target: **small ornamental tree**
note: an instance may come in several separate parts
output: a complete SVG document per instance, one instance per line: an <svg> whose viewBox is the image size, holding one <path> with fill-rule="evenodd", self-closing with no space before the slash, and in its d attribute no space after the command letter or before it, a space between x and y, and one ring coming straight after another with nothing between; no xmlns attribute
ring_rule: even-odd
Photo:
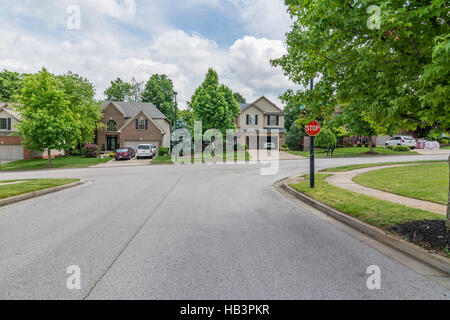
<svg viewBox="0 0 450 320"><path fill-rule="evenodd" d="M44 68L39 73L26 76L21 83L22 88L15 99L20 103L16 108L21 114L22 118L18 125L18 129L24 139L24 144L28 149L43 151L47 150L48 160L48 164L50 167L52 162L51 155L51 149L62 150L67 150L72 149L81 138L78 123L79 120L75 118L69 107L70 102L67 98L64 92L64 84Z"/></svg>
<svg viewBox="0 0 450 320"><path fill-rule="evenodd" d="M319 147L320 148L335 148L336 146L336 137L334 133L329 129L325 128L323 128L320 133L316 136L315 141L315 146Z"/></svg>

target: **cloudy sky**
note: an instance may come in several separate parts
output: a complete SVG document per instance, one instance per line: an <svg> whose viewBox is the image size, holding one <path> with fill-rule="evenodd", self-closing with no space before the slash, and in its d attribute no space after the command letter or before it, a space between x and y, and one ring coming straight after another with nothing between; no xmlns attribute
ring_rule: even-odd
<svg viewBox="0 0 450 320"><path fill-rule="evenodd" d="M295 88L283 74L281 70L270 66L269 60L285 54L284 35L289 29L291 21L282 0L84 0L24 0L20 1L0 0L0 17L2 24L0 31L0 68L21 72L35 72L44 66L52 72L60 74L70 70L90 79L97 88L97 98L103 98L103 92L112 80L118 77L128 81L134 76L138 80L146 80L154 73L165 73L173 80L180 99L180 104L183 109L196 88L201 83L208 68L213 67L219 74L220 80L234 91L238 91L250 101L264 94L278 104L278 96L288 88ZM77 7L81 18L77 20Z"/></svg>

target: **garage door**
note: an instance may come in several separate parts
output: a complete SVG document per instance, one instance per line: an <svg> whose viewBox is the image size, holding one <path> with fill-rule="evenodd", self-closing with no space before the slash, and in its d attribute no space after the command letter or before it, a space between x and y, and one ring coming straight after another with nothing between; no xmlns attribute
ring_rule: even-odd
<svg viewBox="0 0 450 320"><path fill-rule="evenodd" d="M123 147L129 147L135 149L136 149L139 144L150 144L157 147L158 150L159 144L157 141L125 141L125 146Z"/></svg>
<svg viewBox="0 0 450 320"><path fill-rule="evenodd" d="M23 160L24 156L24 150L22 145L0 145L0 160Z"/></svg>

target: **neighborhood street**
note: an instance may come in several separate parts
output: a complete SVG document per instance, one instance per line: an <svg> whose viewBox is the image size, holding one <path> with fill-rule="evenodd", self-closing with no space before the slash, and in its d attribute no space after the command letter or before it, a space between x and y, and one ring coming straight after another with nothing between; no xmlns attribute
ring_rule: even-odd
<svg viewBox="0 0 450 320"><path fill-rule="evenodd" d="M280 299L450 299L449 279L417 262L411 262L412 269L401 263L409 259L400 257L372 241L350 231L305 205L300 205L281 194L273 185L279 179L309 171L309 159L280 161L280 170L276 176L260 176L260 165L181 165L112 167L0 173L0 180L28 178L79 178L89 181L84 185L0 208L0 299ZM446 160L448 155L419 155L411 156L316 159L316 168L372 162L431 160ZM68 290L66 268L75 264L81 268L81 290ZM381 290L368 290L366 268L372 265L380 266L381 273Z"/></svg>

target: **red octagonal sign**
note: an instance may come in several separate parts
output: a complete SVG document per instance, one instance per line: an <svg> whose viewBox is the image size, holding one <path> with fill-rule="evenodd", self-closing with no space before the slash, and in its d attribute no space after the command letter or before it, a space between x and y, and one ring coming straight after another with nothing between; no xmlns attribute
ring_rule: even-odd
<svg viewBox="0 0 450 320"><path fill-rule="evenodd" d="M305 126L305 130L308 135L311 136L315 136L321 131L321 127L319 123L316 121L311 121L310 123Z"/></svg>

